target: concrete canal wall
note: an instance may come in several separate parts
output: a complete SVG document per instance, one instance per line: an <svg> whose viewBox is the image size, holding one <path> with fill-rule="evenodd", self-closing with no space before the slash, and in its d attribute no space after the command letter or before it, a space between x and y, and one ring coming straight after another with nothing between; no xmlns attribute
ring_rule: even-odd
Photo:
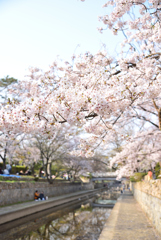
<svg viewBox="0 0 161 240"><path fill-rule="evenodd" d="M146 178L145 181L133 183L132 182L131 186L135 199L138 201L142 208L144 210L148 217L151 221L154 226L155 226L159 233L161 233L161 179L155 180L146 181Z"/></svg>
<svg viewBox="0 0 161 240"><path fill-rule="evenodd" d="M15 203L28 201L34 199L34 194L35 190L38 190L38 192L44 191L45 196L52 197L58 196L82 190L89 190L94 189L93 183L68 183L55 182L52 184L50 184L46 182L37 182L33 183L29 182L13 182L15 183L0 182L0 206L2 206Z"/></svg>

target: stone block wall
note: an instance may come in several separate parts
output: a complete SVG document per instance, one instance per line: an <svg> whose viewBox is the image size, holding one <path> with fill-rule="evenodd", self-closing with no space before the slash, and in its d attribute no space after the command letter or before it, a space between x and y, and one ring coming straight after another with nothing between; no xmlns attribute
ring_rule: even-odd
<svg viewBox="0 0 161 240"><path fill-rule="evenodd" d="M145 212L152 223L158 231L160 234L161 232L161 179L159 179L157 180L144 181L140 182L132 183L132 185L131 187L135 198L139 203L142 207Z"/></svg>
<svg viewBox="0 0 161 240"><path fill-rule="evenodd" d="M45 196L52 197L66 194L82 190L87 190L94 189L93 184L93 183L65 183L59 183L55 182L52 184L40 182L30 183L32 182L13 182L15 183L0 182L0 206L2 206L15 203L28 201L34 199L34 193L37 189L39 193L40 192L43 191L45 195Z"/></svg>

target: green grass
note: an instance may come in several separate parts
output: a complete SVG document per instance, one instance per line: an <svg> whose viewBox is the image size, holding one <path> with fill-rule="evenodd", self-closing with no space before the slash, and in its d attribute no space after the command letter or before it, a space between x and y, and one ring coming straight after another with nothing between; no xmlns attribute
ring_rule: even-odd
<svg viewBox="0 0 161 240"><path fill-rule="evenodd" d="M10 180L3 180L1 181L0 179L0 182L6 182L11 183L20 182L18 183L30 182L28 181L24 181ZM34 183L36 182L34 181L29 181Z"/></svg>
<svg viewBox="0 0 161 240"><path fill-rule="evenodd" d="M19 175L23 178L30 178L28 179L32 178L31 179L36 177L29 175Z"/></svg>
<svg viewBox="0 0 161 240"><path fill-rule="evenodd" d="M0 176L0 182L6 182L10 183L21 182L31 182L29 183L42 182L40 181L38 180L44 180L43 182L48 182L47 178L43 179L45 178L31 176L29 175L21 175L20 174L21 178L16 178L16 177L15 175L15 179L12 180L12 178L8 179L6 179L7 177ZM53 183L55 181L70 182L69 183L73 181L69 181L62 178L60 177L55 178L57 179L53 179ZM74 181L75 183L80 182L80 180L76 180Z"/></svg>

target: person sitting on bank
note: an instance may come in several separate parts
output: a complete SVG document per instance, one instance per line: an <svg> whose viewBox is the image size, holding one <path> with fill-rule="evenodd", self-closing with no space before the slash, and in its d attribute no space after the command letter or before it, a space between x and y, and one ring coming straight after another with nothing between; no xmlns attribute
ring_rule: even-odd
<svg viewBox="0 0 161 240"><path fill-rule="evenodd" d="M4 169L3 174L8 175L9 175L9 171L6 169Z"/></svg>
<svg viewBox="0 0 161 240"><path fill-rule="evenodd" d="M20 169L19 175L24 175L24 172L21 170Z"/></svg>
<svg viewBox="0 0 161 240"><path fill-rule="evenodd" d="M10 175L11 171L12 168L10 164L6 164L6 168L8 171Z"/></svg>
<svg viewBox="0 0 161 240"><path fill-rule="evenodd" d="M29 170L28 169L25 173L25 175L31 175L31 171Z"/></svg>
<svg viewBox="0 0 161 240"><path fill-rule="evenodd" d="M41 192L39 196L40 199L42 200L46 200L46 199L43 192Z"/></svg>
<svg viewBox="0 0 161 240"><path fill-rule="evenodd" d="M36 189L34 196L34 199L37 200L41 199L40 198L40 195Z"/></svg>

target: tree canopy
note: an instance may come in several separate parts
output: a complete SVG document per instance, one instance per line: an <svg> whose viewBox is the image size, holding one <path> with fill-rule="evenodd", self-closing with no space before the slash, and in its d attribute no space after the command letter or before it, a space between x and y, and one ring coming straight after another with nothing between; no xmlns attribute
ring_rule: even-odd
<svg viewBox="0 0 161 240"><path fill-rule="evenodd" d="M115 34L121 31L125 37L120 53L116 59L108 55L106 50L99 52L94 55L89 52L79 56L73 56L73 63L65 62L63 65L56 61L51 65L49 71L44 72L36 68L31 70L31 74L29 80L19 82L14 89L10 89L11 93L20 96L21 102L10 101L8 105L1 106L0 123L0 128L1 132L5 128L12 132L16 133L20 131L37 133L38 132L50 138L54 135L55 130L61 128L62 124L67 122L72 126L82 127L86 132L93 134L90 138L81 141L80 148L76 150L78 156L89 157L94 156L95 149L103 143L106 147L116 134L123 140L124 150L117 153L117 157L113 158L112 165L121 160L120 169L120 174L130 174L138 169L146 169L154 163L159 160L161 149L159 149L161 124L161 53L160 49L161 33L160 21L161 19L161 1L157 0L143 0L139 1L125 0L110 0L103 6L110 9L111 13L100 17L100 21ZM137 135L135 137L125 134L124 128L132 125ZM157 158L153 155L157 151ZM99 31L104 32L103 27Z"/></svg>

